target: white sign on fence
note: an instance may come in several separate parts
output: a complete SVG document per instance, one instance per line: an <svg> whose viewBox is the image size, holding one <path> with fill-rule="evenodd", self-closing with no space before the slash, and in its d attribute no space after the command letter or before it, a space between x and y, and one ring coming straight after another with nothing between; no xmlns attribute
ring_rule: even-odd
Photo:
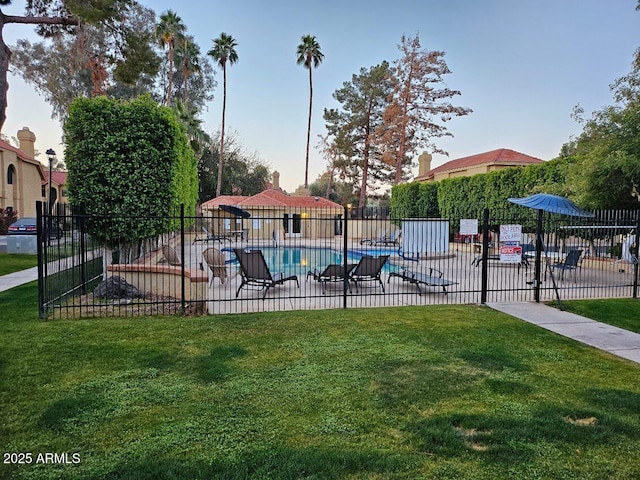
<svg viewBox="0 0 640 480"><path fill-rule="evenodd" d="M522 238L522 226L517 224L512 224L510 225L500 225L500 261L504 263L520 263L522 260L522 247L519 245Z"/></svg>
<svg viewBox="0 0 640 480"><path fill-rule="evenodd" d="M460 235L478 235L478 219L461 219L460 224Z"/></svg>
<svg viewBox="0 0 640 480"><path fill-rule="evenodd" d="M522 237L522 226L517 224L512 224L510 225L500 225L500 242L520 242Z"/></svg>

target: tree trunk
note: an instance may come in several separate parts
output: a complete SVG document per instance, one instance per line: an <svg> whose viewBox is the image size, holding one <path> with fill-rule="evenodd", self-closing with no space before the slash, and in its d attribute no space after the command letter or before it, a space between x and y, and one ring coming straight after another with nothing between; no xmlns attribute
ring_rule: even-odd
<svg viewBox="0 0 640 480"><path fill-rule="evenodd" d="M11 52L3 40L3 29L5 24L14 23L36 25L42 24L57 25L79 25L79 20L74 17L41 17L25 16L27 17L4 15L0 9L0 132L6 120L6 116L8 85L8 75Z"/></svg>
<svg viewBox="0 0 640 480"><path fill-rule="evenodd" d="M363 161L362 178L359 202L359 208L363 209L366 205L367 186L370 154L370 148L371 140L370 142L371 128L371 117L372 105L370 101L369 103L367 112L367 116L365 132L365 139L363 157Z"/></svg>
<svg viewBox="0 0 640 480"><path fill-rule="evenodd" d="M11 51L5 43L2 34L5 19L3 15L0 15L0 98L2 102L2 108L0 108L0 130L6 120L6 111L8 91L8 81L7 77L9 69L9 64L11 55Z"/></svg>
<svg viewBox="0 0 640 480"><path fill-rule="evenodd" d="M173 65L173 42L170 42L169 45L169 52L168 50L169 62L168 83L167 100L166 105L171 107L172 99L173 77L173 72L174 68Z"/></svg>
<svg viewBox="0 0 640 480"><path fill-rule="evenodd" d="M313 95L312 78L312 67L309 63L309 84L310 92L309 103L308 118L307 139L306 146L305 169L305 176L304 187L308 189L308 180L309 158L310 136L311 123L312 115L312 99Z"/></svg>
<svg viewBox="0 0 640 480"><path fill-rule="evenodd" d="M223 164L224 142L225 121L226 107L226 62L223 66L223 97L222 120L221 128L220 145L220 151L218 165L218 174L216 190L216 197L219 197L221 194L222 182Z"/></svg>

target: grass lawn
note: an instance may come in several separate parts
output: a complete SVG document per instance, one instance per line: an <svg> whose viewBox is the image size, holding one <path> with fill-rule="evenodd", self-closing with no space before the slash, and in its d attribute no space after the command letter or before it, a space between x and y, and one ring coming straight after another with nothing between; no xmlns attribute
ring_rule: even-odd
<svg viewBox="0 0 640 480"><path fill-rule="evenodd" d="M640 367L480 306L447 306L292 312L204 317L104 319L38 322L34 283L0 293L0 452L31 452L31 465L0 464L0 478L64 479L219 479L258 478L281 479L410 479L425 478L448 479L634 479L640 477ZM69 454L67 464L44 464L45 453Z"/></svg>
<svg viewBox="0 0 640 480"><path fill-rule="evenodd" d="M8 254L5 252L0 252L0 276L37 266L37 255L21 254Z"/></svg>
<svg viewBox="0 0 640 480"><path fill-rule="evenodd" d="M602 299L598 300L563 301L562 305L565 310L595 320L622 328L633 332L640 333L640 300L636 299Z"/></svg>

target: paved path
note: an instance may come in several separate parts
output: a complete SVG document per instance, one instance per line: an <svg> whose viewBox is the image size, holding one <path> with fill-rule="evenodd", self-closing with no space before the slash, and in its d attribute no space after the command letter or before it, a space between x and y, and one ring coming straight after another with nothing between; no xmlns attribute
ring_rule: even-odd
<svg viewBox="0 0 640 480"><path fill-rule="evenodd" d="M487 306L564 336L608 352L612 354L635 362L640 364L640 334L602 323L540 303L491 303Z"/></svg>
<svg viewBox="0 0 640 480"><path fill-rule="evenodd" d="M28 269L16 272L6 275L0 277L0 292L4 291L29 282L34 281L38 279L38 267L33 267Z"/></svg>

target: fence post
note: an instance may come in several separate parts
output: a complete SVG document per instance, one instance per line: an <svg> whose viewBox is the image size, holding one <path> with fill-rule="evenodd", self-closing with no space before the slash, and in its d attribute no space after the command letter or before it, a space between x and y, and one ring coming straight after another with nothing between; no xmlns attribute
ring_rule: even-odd
<svg viewBox="0 0 640 480"><path fill-rule="evenodd" d="M184 204L180 204L180 222L181 244L181 260L182 258L181 267L181 313L183 316L186 312L185 292L186 290L185 284L186 280L185 275L185 246L184 242L185 238L184 226L185 228L184 215Z"/></svg>
<svg viewBox="0 0 640 480"><path fill-rule="evenodd" d="M44 284L43 253L42 243L43 239L43 233L42 228L43 217L42 213L43 205L42 201L37 201L36 204L37 228L37 259L38 281L38 297L39 319L45 319L44 298Z"/></svg>
<svg viewBox="0 0 640 480"><path fill-rule="evenodd" d="M348 284L349 280L346 274L347 270L348 260L347 256L348 246L348 211L346 207L343 207L344 218L343 237L343 279L343 309L347 309L347 294Z"/></svg>
<svg viewBox="0 0 640 480"><path fill-rule="evenodd" d="M638 298L638 286L640 263L640 210L638 210L636 216L637 214L637 221L635 235L635 246L636 250L635 255L636 261L634 267L634 275L633 296L634 300Z"/></svg>
<svg viewBox="0 0 640 480"><path fill-rule="evenodd" d="M488 282L488 263L489 229L489 209L485 208L483 217L482 236L482 263L481 286L481 304L485 304L487 300Z"/></svg>

